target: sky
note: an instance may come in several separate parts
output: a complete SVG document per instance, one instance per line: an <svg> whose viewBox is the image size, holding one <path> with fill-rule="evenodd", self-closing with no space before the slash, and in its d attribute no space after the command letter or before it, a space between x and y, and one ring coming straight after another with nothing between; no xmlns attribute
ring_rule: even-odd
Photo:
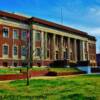
<svg viewBox="0 0 100 100"><path fill-rule="evenodd" d="M21 13L27 15L36 17L48 20L48 21L52 21L61 24L78 29L83 31L88 32L88 34L95 36L97 40L96 45L97 49L97 53L100 53L100 0L0 0L0 10L12 12Z"/></svg>

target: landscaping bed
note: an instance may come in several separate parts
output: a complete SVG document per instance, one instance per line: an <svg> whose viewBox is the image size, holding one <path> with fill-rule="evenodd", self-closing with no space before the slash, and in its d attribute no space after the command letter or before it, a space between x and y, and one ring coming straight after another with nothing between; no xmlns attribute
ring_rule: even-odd
<svg viewBox="0 0 100 100"><path fill-rule="evenodd" d="M85 74L85 72L83 72L77 69L73 68L30 68L29 70L29 74L28 74L31 79L31 77L42 76L61 76L72 75L81 74ZM26 79L27 77L27 69L25 68L2 68L4 69L0 69L1 70L0 73L0 79L1 81L6 80L11 80Z"/></svg>

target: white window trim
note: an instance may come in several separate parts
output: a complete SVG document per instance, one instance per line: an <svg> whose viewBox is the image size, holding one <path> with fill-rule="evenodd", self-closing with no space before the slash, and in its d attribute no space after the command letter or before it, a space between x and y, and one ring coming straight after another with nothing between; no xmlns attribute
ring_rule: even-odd
<svg viewBox="0 0 100 100"><path fill-rule="evenodd" d="M13 29L13 39L17 39L15 38L14 37L14 31L16 30L18 35L18 40L19 38L19 30L18 29Z"/></svg>
<svg viewBox="0 0 100 100"><path fill-rule="evenodd" d="M3 44L2 47L2 55L4 56L8 56L9 54L9 45L7 44ZM4 46L8 46L8 54L6 54L8 55L4 54Z"/></svg>
<svg viewBox="0 0 100 100"><path fill-rule="evenodd" d="M25 48L25 46L21 46L21 56L23 56L22 53L22 48ZM25 55L24 57L26 57Z"/></svg>
<svg viewBox="0 0 100 100"><path fill-rule="evenodd" d="M7 29L8 31L8 37L4 37L3 35L3 38L9 38L9 27L3 27L3 29ZM3 32L2 31L2 33L3 33Z"/></svg>

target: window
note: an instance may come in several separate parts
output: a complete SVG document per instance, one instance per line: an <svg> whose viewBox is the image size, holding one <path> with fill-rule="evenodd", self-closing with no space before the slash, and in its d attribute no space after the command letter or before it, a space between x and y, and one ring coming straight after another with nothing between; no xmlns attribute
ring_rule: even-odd
<svg viewBox="0 0 100 100"><path fill-rule="evenodd" d="M26 53L26 49L27 48L23 47L21 49L21 54L22 56L26 56L27 52Z"/></svg>
<svg viewBox="0 0 100 100"><path fill-rule="evenodd" d="M8 38L9 29L5 27L3 29L3 37Z"/></svg>
<svg viewBox="0 0 100 100"><path fill-rule="evenodd" d="M9 46L5 45L3 47L3 53L4 55L8 55L8 47Z"/></svg>
<svg viewBox="0 0 100 100"><path fill-rule="evenodd" d="M13 50L14 55L17 55L18 54L18 50L16 45L15 47L14 45Z"/></svg>
<svg viewBox="0 0 100 100"><path fill-rule="evenodd" d="M36 41L40 41L41 39L41 35L39 31L37 31L35 35L35 37Z"/></svg>
<svg viewBox="0 0 100 100"><path fill-rule="evenodd" d="M63 58L66 59L67 59L67 52L63 52Z"/></svg>
<svg viewBox="0 0 100 100"><path fill-rule="evenodd" d="M41 49L40 48L36 48L36 56L41 56Z"/></svg>
<svg viewBox="0 0 100 100"><path fill-rule="evenodd" d="M26 40L27 31L22 31L21 39L24 40Z"/></svg>
<svg viewBox="0 0 100 100"><path fill-rule="evenodd" d="M13 33L13 39L18 39L18 30L15 30L14 28Z"/></svg>

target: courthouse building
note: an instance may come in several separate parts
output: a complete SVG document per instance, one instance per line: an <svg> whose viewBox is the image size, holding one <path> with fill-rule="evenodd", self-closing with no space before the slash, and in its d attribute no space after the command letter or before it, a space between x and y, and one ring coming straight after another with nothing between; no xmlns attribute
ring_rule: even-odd
<svg viewBox="0 0 100 100"><path fill-rule="evenodd" d="M26 16L14 13L11 13L0 11L0 66L20 66L24 64L24 63L28 63L30 61L31 65L36 65L40 63L42 65L50 65L54 63L56 61L60 62L64 61L68 63L66 64L76 64L80 62L90 61L89 62L89 64L92 66L96 66L96 40L94 36L92 36L85 32L75 29L65 26L51 22L37 18L33 17ZM28 36L30 37L28 41L27 36L27 34L29 34ZM28 48L29 46L30 43L30 48Z"/></svg>

